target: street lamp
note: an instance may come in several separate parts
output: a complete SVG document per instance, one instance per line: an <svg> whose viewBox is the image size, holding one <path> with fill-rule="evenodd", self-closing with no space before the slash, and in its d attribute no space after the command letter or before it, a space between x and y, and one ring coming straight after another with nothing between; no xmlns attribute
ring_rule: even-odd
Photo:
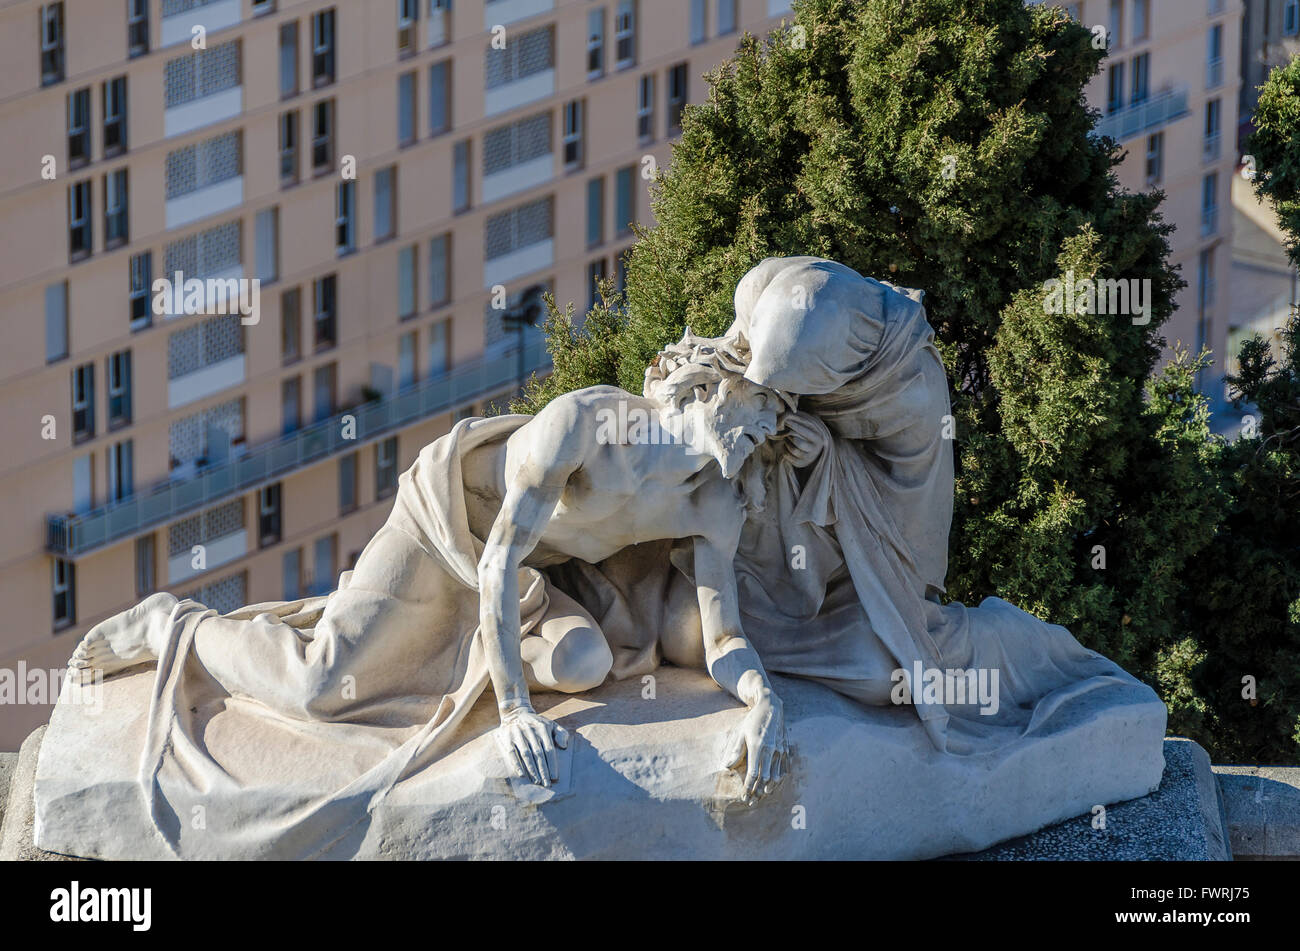
<svg viewBox="0 0 1300 951"><path fill-rule="evenodd" d="M524 384L525 368L524 335L525 327L536 326L543 312L543 295L547 292L544 284L534 284L525 289L520 296L519 302L513 307L506 310L502 317L503 328L508 330L512 329L518 331L518 384L521 390Z"/></svg>

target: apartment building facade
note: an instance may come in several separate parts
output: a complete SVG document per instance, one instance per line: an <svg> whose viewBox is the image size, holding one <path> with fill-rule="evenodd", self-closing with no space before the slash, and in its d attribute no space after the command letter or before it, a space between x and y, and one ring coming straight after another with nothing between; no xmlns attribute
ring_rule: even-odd
<svg viewBox="0 0 1300 951"><path fill-rule="evenodd" d="M645 168L668 162L683 106L707 93L702 74L733 52L742 32L767 33L790 11L778 0L142 0L21 2L0 8L0 203L7 229L0 284L7 345L0 349L0 430L8 450L0 461L0 603L5 604L0 670L59 668L86 629L158 589L195 597L216 610L328 592L386 517L399 473L456 421L516 392L521 374L548 366L539 331L508 319L528 288L545 288L585 312L598 276L622 281L621 254L632 244L631 222L651 223ZM0 749L13 749L49 712L32 694L0 715Z"/></svg>
<svg viewBox="0 0 1300 951"><path fill-rule="evenodd" d="M1286 64L1300 54L1300 0L1244 0L1241 40L1241 65L1243 81L1240 96L1239 111L1242 118L1248 121L1255 109L1258 99L1258 87L1264 83L1273 68Z"/></svg>
<svg viewBox="0 0 1300 951"><path fill-rule="evenodd" d="M1231 185L1240 157L1236 150L1242 18L1241 0L1086 0L1058 3L1108 47L1107 58L1086 91L1088 101L1102 113L1097 132L1114 137L1125 155L1116 172L1121 185L1132 192L1160 188L1166 195L1161 214L1175 229L1170 238L1172 261L1187 284L1176 300L1177 310L1163 327L1167 360L1178 343L1196 353L1204 346L1214 351L1215 365L1200 377L1200 387L1221 414L1227 407L1223 379L1227 339L1235 324L1226 289L1231 266Z"/></svg>

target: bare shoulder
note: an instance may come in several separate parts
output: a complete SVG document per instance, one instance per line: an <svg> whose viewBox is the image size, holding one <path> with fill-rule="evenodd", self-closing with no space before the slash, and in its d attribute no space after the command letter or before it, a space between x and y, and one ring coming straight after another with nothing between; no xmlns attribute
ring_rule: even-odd
<svg viewBox="0 0 1300 951"><path fill-rule="evenodd" d="M600 412L634 397L622 389L611 386L595 386L562 394L553 399L527 424L511 438L511 454L518 454L520 462L530 460L546 471L568 472L583 464L595 444Z"/></svg>

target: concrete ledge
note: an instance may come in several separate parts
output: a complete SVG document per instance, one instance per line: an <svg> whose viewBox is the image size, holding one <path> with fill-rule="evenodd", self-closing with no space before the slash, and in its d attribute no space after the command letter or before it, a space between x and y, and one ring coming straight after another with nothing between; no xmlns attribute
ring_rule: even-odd
<svg viewBox="0 0 1300 951"><path fill-rule="evenodd" d="M1104 807L1105 828L1093 828L1094 815L1080 816L977 853L951 857L955 860L980 861L1088 860L1093 861L1230 861L1234 855L1229 851L1226 812L1207 753L1197 743L1181 738L1171 738L1164 741L1165 770L1159 788L1148 796Z"/></svg>
<svg viewBox="0 0 1300 951"><path fill-rule="evenodd" d="M1214 766L1214 770L1225 804L1227 823L1233 854L1238 860L1300 860L1300 767L1256 766Z"/></svg>

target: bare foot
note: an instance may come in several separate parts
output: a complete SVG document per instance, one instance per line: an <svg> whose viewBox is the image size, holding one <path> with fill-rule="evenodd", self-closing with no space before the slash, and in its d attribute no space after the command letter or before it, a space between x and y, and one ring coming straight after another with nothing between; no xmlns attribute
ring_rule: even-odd
<svg viewBox="0 0 1300 951"><path fill-rule="evenodd" d="M153 594L139 604L96 625L83 638L70 659L68 665L73 682L84 684L91 682L98 671L104 677L157 659L159 646L152 640L160 634L157 612L169 613L176 602L174 597L165 593Z"/></svg>

